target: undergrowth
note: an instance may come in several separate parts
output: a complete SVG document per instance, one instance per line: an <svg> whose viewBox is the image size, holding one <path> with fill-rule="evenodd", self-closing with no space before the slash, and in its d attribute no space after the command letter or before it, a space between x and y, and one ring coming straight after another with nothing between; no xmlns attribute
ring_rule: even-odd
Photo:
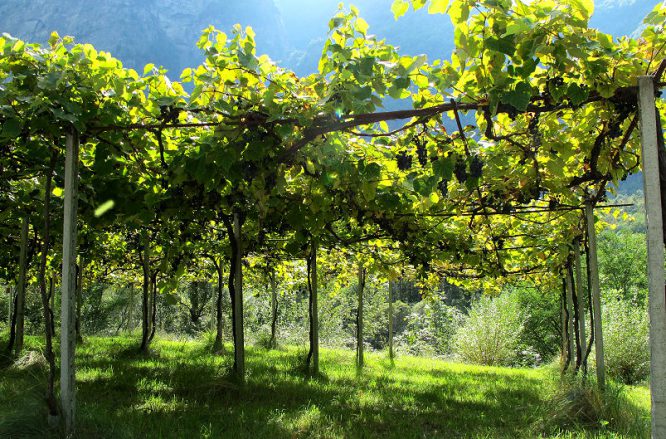
<svg viewBox="0 0 666 439"><path fill-rule="evenodd" d="M354 351L321 349L321 375L311 378L303 369L305 349L282 346L279 350L248 347L246 384L240 384L229 375L232 349L228 345L224 356L211 355L210 342L158 341L149 356L139 355L135 338L90 338L77 351L78 436L84 438L179 438L183 437L330 438L408 438L599 437L648 437L649 398L642 388L610 386L602 398L592 384L571 380L560 381L552 369L516 369L465 365L426 358L400 356L392 364L383 353L367 354L366 367L360 372L354 367ZM59 432L48 428L43 400L46 367L40 359L38 338L28 338L26 355L17 363L0 365L0 437L59 437Z"/></svg>

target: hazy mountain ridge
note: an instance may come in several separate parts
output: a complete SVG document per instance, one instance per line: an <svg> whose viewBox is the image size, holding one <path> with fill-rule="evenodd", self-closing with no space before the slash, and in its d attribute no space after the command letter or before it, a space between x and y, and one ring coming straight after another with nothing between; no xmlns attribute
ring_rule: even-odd
<svg viewBox="0 0 666 439"><path fill-rule="evenodd" d="M71 0L6 0L0 3L0 32L7 32L17 37L33 42L45 42L52 31L56 30L62 35L72 35L79 41L93 44L100 50L109 51L127 66L139 69L149 62L167 67L175 78L184 67L199 64L202 57L195 44L203 29L211 24L228 32L235 23L252 26L257 33L258 44L266 51L279 56L286 52L286 38L277 8L272 0L189 0L186 7L178 0L110 0L90 2Z"/></svg>
<svg viewBox="0 0 666 439"><path fill-rule="evenodd" d="M211 24L227 32L234 23L253 26L257 35L258 52L265 53L302 75L315 71L328 30L328 22L338 9L339 0L319 0L315 3L303 0L189 0L186 7L178 0L106 0L102 2L85 2L73 0L4 0L0 5L0 32L6 32L29 41L44 42L52 31L75 36L77 41L93 43L99 49L109 51L130 67L139 68L150 62L166 66L175 78L183 67L199 64L201 56L195 45L202 29ZM424 53L430 58L448 58L453 48L453 28L446 15L428 15L424 10L409 13L396 22L390 10L391 0L353 0L370 26L370 32L399 47L403 53L414 55ZM654 0L599 0L590 25L617 36L631 34L639 25L642 18L660 1Z"/></svg>

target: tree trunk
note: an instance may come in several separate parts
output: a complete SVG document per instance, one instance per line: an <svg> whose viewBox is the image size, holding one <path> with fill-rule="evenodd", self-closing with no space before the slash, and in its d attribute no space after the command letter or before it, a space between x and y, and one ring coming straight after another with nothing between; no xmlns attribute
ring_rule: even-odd
<svg viewBox="0 0 666 439"><path fill-rule="evenodd" d="M155 334L156 330L157 300L157 279L158 273L157 271L152 274L151 279L151 288L152 292L151 299L151 305L150 328L150 334L148 340L148 346L153 341Z"/></svg>
<svg viewBox="0 0 666 439"><path fill-rule="evenodd" d="M233 220L226 216L222 217L226 227L230 242L231 254L230 268L228 286L230 295L232 311L232 333L234 344L234 362L233 369L236 376L239 380L244 381L245 377L244 325L243 324L243 303L242 280L242 237L241 222L239 213L233 213Z"/></svg>
<svg viewBox="0 0 666 439"><path fill-rule="evenodd" d="M215 321L216 335L213 347L213 352L220 354L224 352L223 331L223 287L224 283L223 278L223 274L221 260L219 262L212 258L217 274L217 295L215 311Z"/></svg>
<svg viewBox="0 0 666 439"><path fill-rule="evenodd" d="M277 329L278 311L277 288L276 273L274 268L270 276L271 290L271 334L269 342L269 348L273 349L277 348Z"/></svg>
<svg viewBox="0 0 666 439"><path fill-rule="evenodd" d="M582 280L580 245L580 241L577 239L574 243L574 253L575 275L574 289L577 300L578 316L578 327L580 344L581 360L581 366L585 376L587 373L587 347L586 320L585 316L586 312L585 295Z"/></svg>
<svg viewBox="0 0 666 439"><path fill-rule="evenodd" d="M586 275L588 288L587 289L587 302L588 306L587 311L590 318L590 335L589 339L587 343L587 348L585 356L585 363L587 363L592 350L593 346L595 346L594 327L595 327L592 295L592 291L590 287L591 283L591 273L590 268L589 247L587 242L585 247L586 269Z"/></svg>
<svg viewBox="0 0 666 439"><path fill-rule="evenodd" d="M364 365L364 336L363 299L365 283L365 270L361 264L358 270L357 304L357 335L356 339L357 349L356 364L358 368L362 368Z"/></svg>
<svg viewBox="0 0 666 439"><path fill-rule="evenodd" d="M314 375L319 375L319 332L318 309L317 271L317 245L314 239L311 245L311 251L308 260L308 268L309 308L309 321L310 325L309 332L309 339L310 343L308 355L306 360L306 364L311 374Z"/></svg>
<svg viewBox="0 0 666 439"><path fill-rule="evenodd" d="M570 281L568 263L564 272L564 286L566 294L566 304L567 318L566 322L568 347L569 359L573 363L576 350L574 327L575 326L574 322L575 314L571 283Z"/></svg>
<svg viewBox="0 0 666 439"><path fill-rule="evenodd" d="M60 398L65 426L65 433L68 438L74 436L75 430L76 399L75 388L75 363L76 335L75 330L77 235L78 181L79 139L77 132L73 132L67 135L67 148L65 168L63 239L62 271L61 282L62 289L61 296L61 329L60 356L61 360L60 387Z"/></svg>
<svg viewBox="0 0 666 439"><path fill-rule="evenodd" d="M54 338L56 337L55 318L55 275L53 272L49 278L48 295L50 304L49 308L51 313L51 330Z"/></svg>
<svg viewBox="0 0 666 439"><path fill-rule="evenodd" d="M597 380L599 388L603 390L605 387L605 368L602 325L601 306L597 251L596 234L593 207L591 203L587 203L585 207L589 248L590 286L592 294L592 299L594 315L595 352Z"/></svg>
<svg viewBox="0 0 666 439"><path fill-rule="evenodd" d="M6 350L7 354L12 354L16 340L16 318L17 298L17 294L12 292L11 286L7 286L7 291L9 296L8 299L8 310L9 314L8 318L9 332L9 339Z"/></svg>
<svg viewBox="0 0 666 439"><path fill-rule="evenodd" d="M133 311L134 305L134 285L130 283L129 292L129 297L127 321L127 332L131 333L134 329Z"/></svg>
<svg viewBox="0 0 666 439"><path fill-rule="evenodd" d="M393 291L394 285L393 281L389 281L388 296L388 327L389 333L388 338L389 354L389 358L392 362L394 358L393 341L394 324L393 309Z"/></svg>
<svg viewBox="0 0 666 439"><path fill-rule="evenodd" d="M666 303L664 265L664 228L662 197L666 188L662 187L659 174L659 165L660 147L658 137L662 137L662 130L655 111L654 77L642 76L639 80L639 105L641 125L642 165L647 226L649 290L650 340L651 361L650 370L652 438L666 438ZM661 163L662 168L666 163Z"/></svg>
<svg viewBox="0 0 666 439"><path fill-rule="evenodd" d="M27 265L28 230L29 224L27 215L22 220L20 237L21 241L20 247L19 266L19 276L16 295L16 309L15 313L16 327L16 340L14 346L14 355L19 356L23 349L24 340L26 283Z"/></svg>
<svg viewBox="0 0 666 439"><path fill-rule="evenodd" d="M577 373L580 369L582 364L582 360L583 353L581 343L579 328L579 321L580 311L578 307L578 303L573 276L573 271L570 260L566 268L567 284L567 288L569 291L569 295L571 298L571 310L570 323L574 338L574 349L576 360L574 373Z"/></svg>
<svg viewBox="0 0 666 439"><path fill-rule="evenodd" d="M14 300L14 294L12 293L12 289L10 284L7 284L6 289L6 291L8 299L8 305L7 309L8 311L7 321L7 325L8 327L12 325L12 319L14 304L13 306Z"/></svg>
<svg viewBox="0 0 666 439"><path fill-rule="evenodd" d="M150 325L150 250L150 246L147 236L144 241L143 250L143 254L141 258L142 264L143 279L142 290L142 339L140 348L140 352L147 353L149 348L149 338L151 330Z"/></svg>
<svg viewBox="0 0 666 439"><path fill-rule="evenodd" d="M568 369L571 362L571 356L572 352L571 347L571 340L569 330L569 311L567 306L568 304L566 282L564 276L562 279L562 291L561 295L562 313L562 350L563 360L562 373L565 373Z"/></svg>
<svg viewBox="0 0 666 439"><path fill-rule="evenodd" d="M53 172L56 164L57 156L57 152L52 152L49 168L47 172L44 189L45 189L43 212L43 232L38 277L38 282L42 305L45 339L45 356L49 366L48 370L46 399L48 410L49 420L51 421L58 417L58 410L55 393L55 384L56 366L55 355L53 349L53 331L52 312L50 308L50 304L46 280L46 271L48 256L50 245L50 205L52 186Z"/></svg>

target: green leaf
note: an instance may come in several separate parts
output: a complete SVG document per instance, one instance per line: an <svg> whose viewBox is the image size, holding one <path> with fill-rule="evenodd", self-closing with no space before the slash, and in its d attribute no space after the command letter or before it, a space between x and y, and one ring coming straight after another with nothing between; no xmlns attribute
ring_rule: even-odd
<svg viewBox="0 0 666 439"><path fill-rule="evenodd" d="M181 79L184 80L189 80L193 72L192 68L190 68L188 67L183 70L180 76Z"/></svg>
<svg viewBox="0 0 666 439"><path fill-rule="evenodd" d="M526 110L532 96L532 90L530 85L526 82L518 82L513 90L504 94L501 98L502 103L510 105L520 111L524 111Z"/></svg>
<svg viewBox="0 0 666 439"><path fill-rule="evenodd" d="M52 190L52 193L55 197L62 198L64 192L63 188L62 188L55 186L54 186Z"/></svg>
<svg viewBox="0 0 666 439"><path fill-rule="evenodd" d="M485 45L488 49L505 54L511 56L515 54L516 49L515 40L515 36L511 35L500 37L501 38L491 37L485 40Z"/></svg>
<svg viewBox="0 0 666 439"><path fill-rule="evenodd" d="M393 83L394 86L399 89L403 89L408 88L411 82L409 78L407 77L399 77L394 80Z"/></svg>
<svg viewBox="0 0 666 439"><path fill-rule="evenodd" d="M505 34L503 36L519 34L530 30L530 25L528 20L524 19L520 21L511 22L509 25L508 23Z"/></svg>
<svg viewBox="0 0 666 439"><path fill-rule="evenodd" d="M427 0L411 0L411 4L414 9L414 10L418 10L422 8L426 5Z"/></svg>
<svg viewBox="0 0 666 439"><path fill-rule="evenodd" d="M60 39L60 37L58 33L54 31L50 34L50 36L48 40L48 44L53 47L54 46L55 46Z"/></svg>
<svg viewBox="0 0 666 439"><path fill-rule="evenodd" d="M22 126L19 120L12 118L5 120L2 126L1 134L3 138L14 138L21 134Z"/></svg>
<svg viewBox="0 0 666 439"><path fill-rule="evenodd" d="M152 73L155 68L155 64L151 63L149 63L144 67L143 74L145 76L149 74L150 73Z"/></svg>
<svg viewBox="0 0 666 439"><path fill-rule="evenodd" d="M451 180L455 163L454 157L450 156L448 157L440 157L437 161L433 162L433 170L436 175L443 179L447 180Z"/></svg>
<svg viewBox="0 0 666 439"><path fill-rule="evenodd" d="M361 187L361 192L366 201L373 201L376 195L376 184L366 183L364 183Z"/></svg>
<svg viewBox="0 0 666 439"><path fill-rule="evenodd" d="M586 101L589 96L589 91L586 87L582 87L575 83L569 85L567 91L567 95L570 99L572 104L576 106L580 105Z"/></svg>
<svg viewBox="0 0 666 439"><path fill-rule="evenodd" d="M593 15L594 11L594 0L573 0L574 5L578 7L581 11L585 17L587 19L588 19Z"/></svg>
<svg viewBox="0 0 666 439"><path fill-rule="evenodd" d="M431 14L445 14L448 6L449 0L431 0L431 1L428 7L428 13Z"/></svg>
<svg viewBox="0 0 666 439"><path fill-rule="evenodd" d="M394 0L393 4L391 6L391 10L393 13L396 20L405 14L409 8L409 4L408 1L404 0Z"/></svg>
<svg viewBox="0 0 666 439"><path fill-rule="evenodd" d="M368 32L369 27L368 23L362 18L358 17L356 21L356 29L363 35L367 35L367 30Z"/></svg>
<svg viewBox="0 0 666 439"><path fill-rule="evenodd" d="M364 170L364 174L368 179L373 180L379 179L381 176L381 168L379 164L372 162L367 165Z"/></svg>
<svg viewBox="0 0 666 439"><path fill-rule="evenodd" d="M469 7L467 3L462 0L453 0L453 1L448 10L449 15L454 25L454 26L461 23L466 22L469 17Z"/></svg>

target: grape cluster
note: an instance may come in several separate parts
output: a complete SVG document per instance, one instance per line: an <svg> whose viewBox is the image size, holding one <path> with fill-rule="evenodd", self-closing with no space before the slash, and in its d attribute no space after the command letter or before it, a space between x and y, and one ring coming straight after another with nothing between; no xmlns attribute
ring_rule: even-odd
<svg viewBox="0 0 666 439"><path fill-rule="evenodd" d="M535 184L536 185L529 186L524 188L519 192L517 197L517 201L522 204L527 204L534 200L538 200L541 195L541 189L539 185Z"/></svg>
<svg viewBox="0 0 666 439"><path fill-rule="evenodd" d="M621 97L616 98L611 100L615 110L616 118L610 122L608 130L608 138L615 139L622 135L621 125L629 116L637 110L637 103L635 99L625 99Z"/></svg>
<svg viewBox="0 0 666 439"><path fill-rule="evenodd" d="M438 184L438 188L443 197L447 197L448 193L448 180L444 179L442 179Z"/></svg>
<svg viewBox="0 0 666 439"><path fill-rule="evenodd" d="M470 171L469 173L470 177L474 179L481 178L483 174L483 170L484 164L482 160L478 155L474 155L471 159L470 164Z"/></svg>
<svg viewBox="0 0 666 439"><path fill-rule="evenodd" d="M411 169L412 165L412 160L413 160L412 156L407 154L407 152L403 150L404 151L400 151L396 157L397 162L397 166L399 170L404 171Z"/></svg>
<svg viewBox="0 0 666 439"><path fill-rule="evenodd" d="M554 87L562 87L564 84L564 80L563 78L558 76L559 77L556 77L548 79L548 83Z"/></svg>
<svg viewBox="0 0 666 439"><path fill-rule="evenodd" d="M456 162L454 168L454 174L460 183L464 183L467 181L468 177L466 163L462 158L459 158Z"/></svg>
<svg viewBox="0 0 666 439"><path fill-rule="evenodd" d="M608 130L608 134L607 134L610 139L616 139L622 136L622 133L621 124L618 120L614 120L610 122Z"/></svg>
<svg viewBox="0 0 666 439"><path fill-rule="evenodd" d="M172 106L168 106L162 105L164 106L160 106L160 119L165 123L177 123L180 112L180 109Z"/></svg>
<svg viewBox="0 0 666 439"><path fill-rule="evenodd" d="M532 141L534 148L539 148L542 142L541 135L539 131L539 115L537 112L530 120L528 125L528 129L530 134L532 138Z"/></svg>
<svg viewBox="0 0 666 439"><path fill-rule="evenodd" d="M514 122L518 115L519 114L517 109L512 106L510 106L507 110L507 114L509 118Z"/></svg>
<svg viewBox="0 0 666 439"><path fill-rule="evenodd" d="M425 143L416 139L416 143L417 149L416 147L418 161L423 168L427 165L428 159L427 149L426 148Z"/></svg>

